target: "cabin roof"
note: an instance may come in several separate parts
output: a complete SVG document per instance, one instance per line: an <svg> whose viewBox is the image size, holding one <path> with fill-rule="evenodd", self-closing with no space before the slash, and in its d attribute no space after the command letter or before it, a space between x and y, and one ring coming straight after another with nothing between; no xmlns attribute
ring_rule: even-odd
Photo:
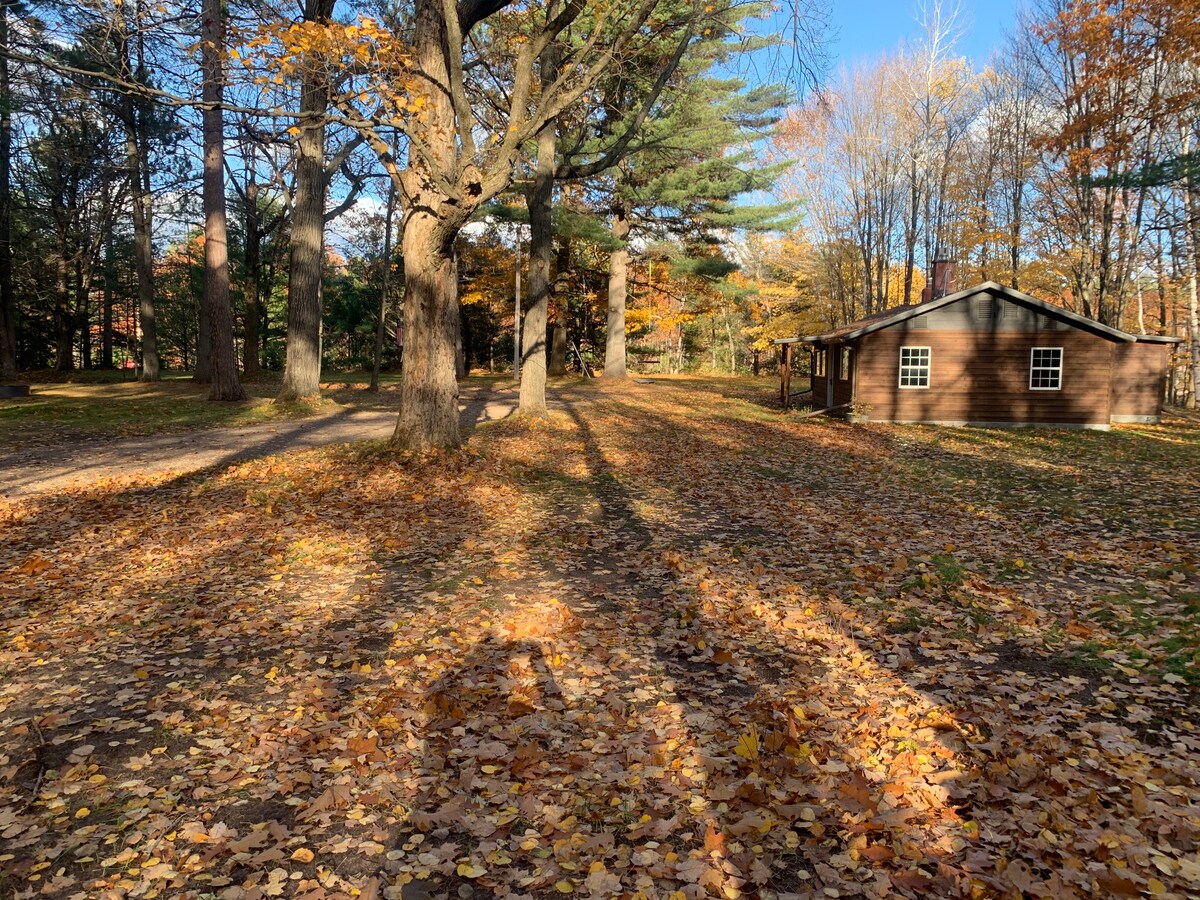
<svg viewBox="0 0 1200 900"><path fill-rule="evenodd" d="M980 293L987 293L1033 309L1080 329L1117 342L1180 343L1180 338L1161 335L1134 335L1038 299L1030 295L990 281L933 300L891 308L818 335L776 340L777 344L802 342L806 343L831 344L852 340L903 322Z"/></svg>

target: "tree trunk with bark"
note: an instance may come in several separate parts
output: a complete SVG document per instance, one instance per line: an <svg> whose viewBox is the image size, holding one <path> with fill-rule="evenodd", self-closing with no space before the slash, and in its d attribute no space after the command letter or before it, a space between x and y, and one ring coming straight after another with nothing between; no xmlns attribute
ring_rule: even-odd
<svg viewBox="0 0 1200 900"><path fill-rule="evenodd" d="M1191 391L1187 405L1189 409L1196 409L1200 403L1198 396L1200 392L1200 300L1197 282L1200 265L1200 250L1195 237L1185 224L1185 246L1189 245L1188 260L1188 285L1187 306L1191 379ZM1186 207L1190 215L1200 213L1190 187L1184 190Z"/></svg>
<svg viewBox="0 0 1200 900"><path fill-rule="evenodd" d="M456 361L458 318L456 268L452 247L442 238L436 217L419 210L413 210L404 231L402 246L406 288L404 326L405 340L400 414L392 443L405 449L418 450L458 446L460 442Z"/></svg>
<svg viewBox="0 0 1200 900"><path fill-rule="evenodd" d="M392 229L396 198L395 184L390 182L385 212L385 221L380 294L378 309L371 382L369 387L370 391L378 391L381 371L383 346L386 332L386 322L389 306L390 277L392 261Z"/></svg>
<svg viewBox="0 0 1200 900"><path fill-rule="evenodd" d="M530 221L530 245L528 283L528 307L525 313L522 340L521 374L518 411L530 415L545 415L546 409L547 345L549 302L554 251L553 246L553 192L555 177L558 127L556 119L549 119L537 133L537 160L534 177L527 199ZM549 47L542 53L539 63L541 81L544 89L554 82L558 66L557 48Z"/></svg>
<svg viewBox="0 0 1200 900"><path fill-rule="evenodd" d="M68 238L65 227L61 227L58 237L58 245L55 262L55 305L54 316L55 338L55 372L71 371L74 367L73 350L74 328L74 317L70 303L68 257L69 253Z"/></svg>
<svg viewBox="0 0 1200 900"><path fill-rule="evenodd" d="M198 311L195 366L193 378L193 382L206 384L210 383L212 375L211 355L212 343L212 334L209 308L202 295Z"/></svg>
<svg viewBox="0 0 1200 900"><path fill-rule="evenodd" d="M141 332L142 381L157 381L160 377L160 363L157 344L152 234L152 199L148 158L148 141L143 117L131 92L124 91L120 101L120 116L125 135L125 161L128 175L134 235L134 258L138 287L138 303ZM124 6L120 12L119 32L116 37L118 57L122 78L133 81L142 68L139 63L136 74L129 37L139 26L140 4ZM132 24L128 16L136 17Z"/></svg>
<svg viewBox="0 0 1200 900"><path fill-rule="evenodd" d="M105 237L102 309L101 368L112 369L114 365L114 353L113 312L116 290L115 252L111 231Z"/></svg>
<svg viewBox="0 0 1200 900"><path fill-rule="evenodd" d="M247 376L253 377L260 373L261 339L261 259L262 233L258 203L259 193L258 184L252 174L245 191L245 284L243 290L246 308L244 325L243 370Z"/></svg>
<svg viewBox="0 0 1200 900"><path fill-rule="evenodd" d="M547 372L549 376L558 377L566 374L567 366L567 353L568 347L566 327L559 323L555 323L550 326L550 355Z"/></svg>
<svg viewBox="0 0 1200 900"><path fill-rule="evenodd" d="M74 281L76 317L81 330L81 365L84 370L89 370L93 367L92 354L90 311L89 297L90 293L90 274L86 280L84 276L82 258L77 255L74 265Z"/></svg>
<svg viewBox="0 0 1200 900"><path fill-rule="evenodd" d="M160 377L160 363L158 354L153 264L151 196L149 186L149 173L138 142L137 124L127 131L126 144L127 164L129 169L134 231L134 256L138 287L139 315L141 330L142 370L141 381L157 381ZM127 102L132 116L132 100Z"/></svg>
<svg viewBox="0 0 1200 900"><path fill-rule="evenodd" d="M628 378L625 323L627 296L629 253L627 242L631 225L624 208L618 207L615 211L611 227L611 233L614 239L621 242L621 246L610 253L608 288L607 327L604 370L604 378L623 379Z"/></svg>
<svg viewBox="0 0 1200 900"><path fill-rule="evenodd" d="M321 369L321 288L324 242L324 217L326 178L324 145L328 90L323 73L317 68L305 73L302 83L293 210L289 261L287 345L283 383L277 400L284 401L318 397ZM321 22L330 19L335 0L305 0L305 20Z"/></svg>
<svg viewBox="0 0 1200 900"><path fill-rule="evenodd" d="M456 358L459 324L454 241L468 212L454 210L439 181L456 170L457 137L448 63L452 50L441 0L418 0L414 13L415 61L421 77L417 92L422 101L428 137L427 154L412 154L402 177L405 212L401 243L405 277L404 344L400 412L391 443L396 448L419 451L460 445Z"/></svg>
<svg viewBox="0 0 1200 900"><path fill-rule="evenodd" d="M8 14L9 0L0 0L0 381L15 378L18 371L11 243L11 168L12 124L8 57Z"/></svg>
<svg viewBox="0 0 1200 900"><path fill-rule="evenodd" d="M205 104L202 116L204 154L203 165L203 200L205 223L204 260L205 264L204 303L209 315L211 334L211 386L208 399L216 401L239 401L247 398L240 383L234 341L231 303L223 145L223 68L224 28L222 0L204 0L202 12L202 35L203 100Z"/></svg>

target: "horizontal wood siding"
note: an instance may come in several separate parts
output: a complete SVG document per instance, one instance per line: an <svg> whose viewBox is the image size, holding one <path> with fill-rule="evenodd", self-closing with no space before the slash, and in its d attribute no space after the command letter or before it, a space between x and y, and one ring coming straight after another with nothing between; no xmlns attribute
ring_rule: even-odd
<svg viewBox="0 0 1200 900"><path fill-rule="evenodd" d="M911 331L889 328L861 338L857 354L857 400L870 406L866 414L872 421L904 421L1108 425L1113 342L1075 329L1051 332ZM1029 390L1030 352L1033 347L1063 347L1062 390L1039 391ZM930 388L926 389L901 389L898 385L900 346L926 346L931 348Z"/></svg>
<svg viewBox="0 0 1200 900"><path fill-rule="evenodd" d="M822 409L826 407L827 393L827 380L825 376L819 376L815 375L811 377L812 391L812 397L813 409Z"/></svg>
<svg viewBox="0 0 1200 900"><path fill-rule="evenodd" d="M1170 346L1165 344L1135 343L1114 345L1114 354L1112 388L1112 415L1116 417L1145 417L1157 419L1161 416L1167 371Z"/></svg>

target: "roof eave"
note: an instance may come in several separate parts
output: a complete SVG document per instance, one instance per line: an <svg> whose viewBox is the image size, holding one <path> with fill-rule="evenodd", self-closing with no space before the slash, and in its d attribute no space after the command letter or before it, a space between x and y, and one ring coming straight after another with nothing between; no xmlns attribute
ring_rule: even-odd
<svg viewBox="0 0 1200 900"><path fill-rule="evenodd" d="M839 335L830 332L819 336L803 338L803 342L820 343L837 343L855 340L880 330L888 328L980 293L993 293L1001 295L1012 302L1028 306L1060 319L1077 328L1107 339L1127 343L1139 341L1147 342L1176 343L1183 339L1161 336L1133 335L1041 300L993 281L986 282L919 304L890 316L879 319L851 332Z"/></svg>

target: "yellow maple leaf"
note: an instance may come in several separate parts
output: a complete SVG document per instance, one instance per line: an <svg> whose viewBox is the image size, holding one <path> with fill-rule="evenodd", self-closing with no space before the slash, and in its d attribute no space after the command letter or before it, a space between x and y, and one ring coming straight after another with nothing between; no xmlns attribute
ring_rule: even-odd
<svg viewBox="0 0 1200 900"><path fill-rule="evenodd" d="M735 748L735 753L750 761L758 760L761 747L761 737L756 727L752 725L748 730L741 735Z"/></svg>

